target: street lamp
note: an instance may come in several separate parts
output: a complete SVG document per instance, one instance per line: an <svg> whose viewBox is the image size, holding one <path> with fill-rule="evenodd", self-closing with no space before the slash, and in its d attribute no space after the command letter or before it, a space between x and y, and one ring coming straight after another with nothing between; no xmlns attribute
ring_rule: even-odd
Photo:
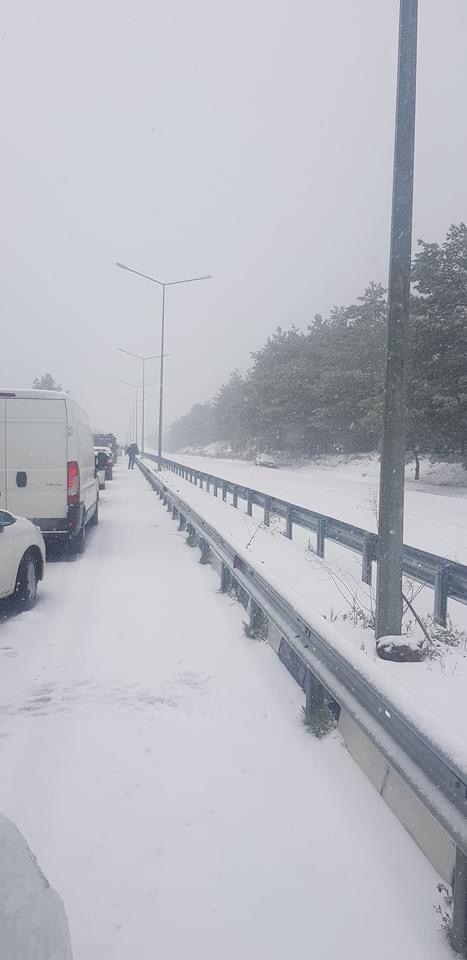
<svg viewBox="0 0 467 960"><path fill-rule="evenodd" d="M160 383L159 414L158 443L158 466L161 470L162 448L163 410L164 370L164 362L165 318L165 295L166 287L191 283L211 279L213 275L206 275L166 282L140 272L120 262L116 262L116 266L120 268L157 284L162 288L162 315L161 328Z"/></svg>
<svg viewBox="0 0 467 960"><path fill-rule="evenodd" d="M131 404L132 408L130 423L130 434L131 442L133 442L133 439L137 440L136 426L137 424L136 401L125 397L120 397L121 400Z"/></svg>
<svg viewBox="0 0 467 960"><path fill-rule="evenodd" d="M135 429L135 437L136 443L138 440L138 415L139 391L142 387L142 384L135 384L127 381L121 380L120 382L125 385L131 387L136 390L135 409L135 420L136 424ZM150 387L156 384L156 380L144 386ZM144 438L143 436L142 448L144 448Z"/></svg>
<svg viewBox="0 0 467 960"><path fill-rule="evenodd" d="M376 621L377 652L381 655L383 651L378 642L383 636L401 634L403 609L402 586L402 571L406 405L405 400L407 339L410 293L415 123L418 0L400 0L399 44L391 232L388 304L386 374L385 380L384 413L379 499Z"/></svg>
<svg viewBox="0 0 467 960"><path fill-rule="evenodd" d="M144 456L144 437L145 415L145 363L150 360L155 359L159 359L159 355L142 356L118 347L118 350L139 360L142 362L142 446L141 455Z"/></svg>

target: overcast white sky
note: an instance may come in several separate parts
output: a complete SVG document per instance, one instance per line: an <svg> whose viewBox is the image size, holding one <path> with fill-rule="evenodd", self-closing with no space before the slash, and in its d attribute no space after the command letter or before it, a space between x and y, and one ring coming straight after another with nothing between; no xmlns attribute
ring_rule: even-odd
<svg viewBox="0 0 467 960"><path fill-rule="evenodd" d="M250 351L259 347L278 324L305 326L317 311L326 313L334 303L350 303L372 278L386 283L392 164L398 0L86 0L3 0L0 12L0 105L2 148L0 157L1 279L0 381L9 386L31 385L34 376L49 371L83 401L96 427L126 432L131 392L119 380L138 381L137 363L117 352L117 346L148 355L159 353L161 295L158 287L114 268L117 259L166 280L212 272L214 280L167 291L167 419L210 397L232 368L246 369ZM467 219L466 130L467 53L467 0L420 0L419 67L414 237L441 241L450 222ZM148 428L156 422L157 391L148 389ZM158 379L158 364L148 364L148 380Z"/></svg>

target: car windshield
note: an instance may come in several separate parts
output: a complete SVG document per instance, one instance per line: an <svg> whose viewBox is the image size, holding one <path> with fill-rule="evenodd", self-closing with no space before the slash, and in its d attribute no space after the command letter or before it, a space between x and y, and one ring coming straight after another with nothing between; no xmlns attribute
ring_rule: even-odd
<svg viewBox="0 0 467 960"><path fill-rule="evenodd" d="M1 210L0 489L0 960L296 960L444 960L467 953L467 0L83 0L3 2L0 16Z"/></svg>

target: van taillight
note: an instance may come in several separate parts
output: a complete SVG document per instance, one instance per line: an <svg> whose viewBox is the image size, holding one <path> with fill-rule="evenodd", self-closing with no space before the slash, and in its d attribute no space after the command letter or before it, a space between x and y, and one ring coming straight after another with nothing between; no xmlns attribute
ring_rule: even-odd
<svg viewBox="0 0 467 960"><path fill-rule="evenodd" d="M67 490L68 504L70 505L79 503L80 491L80 484L79 467L77 461L72 461L67 463Z"/></svg>

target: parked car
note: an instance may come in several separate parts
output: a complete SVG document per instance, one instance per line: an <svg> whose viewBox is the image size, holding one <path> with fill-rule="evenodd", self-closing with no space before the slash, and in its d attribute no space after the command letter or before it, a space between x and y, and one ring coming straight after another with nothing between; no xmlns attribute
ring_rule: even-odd
<svg viewBox="0 0 467 960"><path fill-rule="evenodd" d="M113 462L116 463L119 453L119 445L114 433L108 433L106 434L98 433L93 435L93 440L95 447L104 448L110 448L111 452L112 452Z"/></svg>
<svg viewBox="0 0 467 960"><path fill-rule="evenodd" d="M105 474L105 480L109 480L109 481L113 479L113 473L114 457L111 448L105 447L96 446L94 449L96 454L97 453L101 455L101 461L103 464L105 456L105 464L104 468Z"/></svg>
<svg viewBox="0 0 467 960"><path fill-rule="evenodd" d="M98 480L99 490L105 490L106 473L108 465L108 454L103 450L95 448L94 452L95 454L95 464L96 476Z"/></svg>
<svg viewBox="0 0 467 960"><path fill-rule="evenodd" d="M45 544L40 530L30 521L22 517L18 517L3 509L0 512L0 599L14 596L23 609L29 609L34 605L37 595L37 584L43 578L45 563Z"/></svg>
<svg viewBox="0 0 467 960"><path fill-rule="evenodd" d="M269 455L265 453L256 455L255 462L257 466L273 468L277 468L277 465L273 458Z"/></svg>
<svg viewBox="0 0 467 960"><path fill-rule="evenodd" d="M46 540L65 539L74 552L82 552L85 546L87 525L98 523L98 483L95 473L95 463L92 436L87 416L69 394L56 391L0 389L0 507L18 516L26 517L40 528Z"/></svg>

